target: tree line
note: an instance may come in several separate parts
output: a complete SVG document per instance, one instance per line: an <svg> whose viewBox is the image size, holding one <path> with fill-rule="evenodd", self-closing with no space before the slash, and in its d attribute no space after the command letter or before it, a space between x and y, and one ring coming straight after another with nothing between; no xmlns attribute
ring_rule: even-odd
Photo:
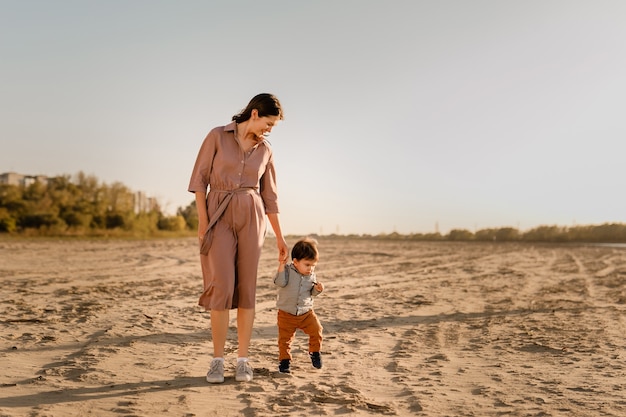
<svg viewBox="0 0 626 417"><path fill-rule="evenodd" d="M453 229L448 234L434 233L419 233L404 235L397 233L373 235L355 235L347 237L377 239L432 241L451 241L466 242L470 241L485 242L541 242L564 243L570 242L587 243L626 243L626 224L620 223L604 223L606 224L565 227L554 225L542 225L527 231L523 232L516 228L508 227L483 229L474 232L464 229Z"/></svg>
<svg viewBox="0 0 626 417"><path fill-rule="evenodd" d="M50 178L45 182L35 181L27 185L0 184L0 232L13 234L42 235L143 235L156 234L160 232L182 232L190 230L197 225L197 214L195 218L195 224L189 209L179 209L175 216L165 216L156 202L147 209L136 210L136 194L123 184L119 182L108 184L100 182L96 177L80 172L74 176L66 175Z"/></svg>
<svg viewBox="0 0 626 417"><path fill-rule="evenodd" d="M135 193L119 181L112 184L102 183L94 176L80 172L74 176L66 175L50 178L46 182L36 181L28 185L0 184L0 233L32 235L66 235L107 236L118 235L145 236L169 233L187 234L197 230L198 218L194 200L186 207L178 208L176 215L168 216L163 214L158 204L154 204L147 210L136 210ZM430 241L561 242L626 243L626 224L618 223L565 227L553 225L543 225L524 232L512 227L482 229L474 232L464 229L453 229L447 234L434 233L401 235L397 233L373 235L328 236L334 237L419 240Z"/></svg>

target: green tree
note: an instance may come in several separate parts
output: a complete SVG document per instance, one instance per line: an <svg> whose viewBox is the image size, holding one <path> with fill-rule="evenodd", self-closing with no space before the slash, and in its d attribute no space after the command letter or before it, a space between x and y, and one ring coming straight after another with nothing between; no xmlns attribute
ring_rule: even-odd
<svg viewBox="0 0 626 417"><path fill-rule="evenodd" d="M158 227L160 230L173 231L177 232L184 231L187 227L187 225L184 217L180 215L175 216L161 217L158 222Z"/></svg>
<svg viewBox="0 0 626 417"><path fill-rule="evenodd" d="M149 234L154 232L158 230L158 222L161 215L159 211L154 210L149 212L141 212L136 215L133 220L132 225L132 230L139 233L144 234Z"/></svg>
<svg viewBox="0 0 626 417"><path fill-rule="evenodd" d="M626 242L626 225L613 223L609 224L601 224L603 225L596 226L591 229L591 235L588 240L594 242L603 242L607 243L616 242Z"/></svg>
<svg viewBox="0 0 626 417"><path fill-rule="evenodd" d="M489 228L488 229L484 229L478 230L475 234L475 239L478 241L496 241L497 239L497 229L493 229Z"/></svg>
<svg viewBox="0 0 626 417"><path fill-rule="evenodd" d="M520 234L518 230L514 228L509 227L506 227L502 228L498 228L495 234L495 239L498 241L515 241L520 239Z"/></svg>
<svg viewBox="0 0 626 417"><path fill-rule="evenodd" d="M184 209L179 207L177 211L177 215L182 217L185 221L187 228L191 230L196 230L198 227L198 222L199 224L197 209L195 201L193 201L186 207Z"/></svg>
<svg viewBox="0 0 626 417"><path fill-rule="evenodd" d="M463 229L452 229L447 236L447 240L454 241L466 241L473 240L474 236L473 233L467 230Z"/></svg>
<svg viewBox="0 0 626 417"><path fill-rule="evenodd" d="M17 223L15 218L11 214L8 209L4 207L0 207L0 232L6 232L11 233L15 231L17 227Z"/></svg>
<svg viewBox="0 0 626 417"><path fill-rule="evenodd" d="M23 188L7 184L0 184L0 232L7 232L11 233L18 230L18 223L20 216L24 214L26 210L26 204L23 198Z"/></svg>
<svg viewBox="0 0 626 417"><path fill-rule="evenodd" d="M555 226L547 226L543 225L535 228L525 233L522 238L527 241L559 242L564 242L568 240L567 229L563 227Z"/></svg>

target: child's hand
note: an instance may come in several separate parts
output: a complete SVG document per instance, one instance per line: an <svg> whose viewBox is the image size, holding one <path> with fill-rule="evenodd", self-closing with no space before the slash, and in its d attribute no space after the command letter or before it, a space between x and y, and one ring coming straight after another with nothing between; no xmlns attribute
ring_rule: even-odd
<svg viewBox="0 0 626 417"><path fill-rule="evenodd" d="M324 289L324 287L322 283L320 282L316 282L314 285L315 290L319 292L322 292Z"/></svg>

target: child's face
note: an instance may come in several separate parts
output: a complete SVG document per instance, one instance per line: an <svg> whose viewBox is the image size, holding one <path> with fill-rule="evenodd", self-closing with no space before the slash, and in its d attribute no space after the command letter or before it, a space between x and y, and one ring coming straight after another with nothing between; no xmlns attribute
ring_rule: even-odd
<svg viewBox="0 0 626 417"><path fill-rule="evenodd" d="M293 258L293 264L299 273L303 275L311 275L313 272L317 264L317 260L307 259L300 259L300 260Z"/></svg>

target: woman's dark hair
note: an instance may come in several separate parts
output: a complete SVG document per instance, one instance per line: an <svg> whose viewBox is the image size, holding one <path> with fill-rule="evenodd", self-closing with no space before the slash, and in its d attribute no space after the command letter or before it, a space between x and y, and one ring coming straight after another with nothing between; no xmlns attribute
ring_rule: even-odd
<svg viewBox="0 0 626 417"><path fill-rule="evenodd" d="M310 238L305 238L300 240L294 245L292 249L291 254L292 259L303 260L301 259L312 260L318 260L319 254L317 248L317 240Z"/></svg>
<svg viewBox="0 0 626 417"><path fill-rule="evenodd" d="M232 117L232 121L239 123L245 122L250 119L252 110L257 109L259 117L272 116L278 116L281 121L283 118L283 111L280 102L274 95L267 93L261 93L252 98L245 109Z"/></svg>

